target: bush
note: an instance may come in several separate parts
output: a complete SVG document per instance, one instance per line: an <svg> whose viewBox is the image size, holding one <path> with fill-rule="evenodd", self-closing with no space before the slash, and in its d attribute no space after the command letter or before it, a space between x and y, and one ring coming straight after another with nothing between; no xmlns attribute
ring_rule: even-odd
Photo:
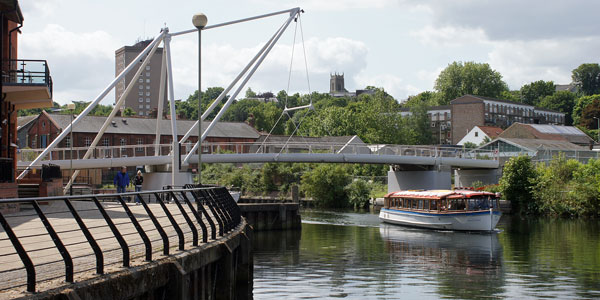
<svg viewBox="0 0 600 300"><path fill-rule="evenodd" d="M343 208L348 207L348 199L345 188L349 181L349 177L345 167L339 164L319 164L318 166L302 175L301 182L301 190L309 196L314 198L318 206L332 208Z"/></svg>
<svg viewBox="0 0 600 300"><path fill-rule="evenodd" d="M358 209L368 207L369 203L369 200L372 189L371 185L366 181L362 179L356 179L346 187L346 193L347 193L350 205L354 207L354 209Z"/></svg>

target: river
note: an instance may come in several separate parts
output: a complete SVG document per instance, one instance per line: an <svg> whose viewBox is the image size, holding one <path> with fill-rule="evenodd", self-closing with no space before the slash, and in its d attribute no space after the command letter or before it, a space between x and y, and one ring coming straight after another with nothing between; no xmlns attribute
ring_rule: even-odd
<svg viewBox="0 0 600 300"><path fill-rule="evenodd" d="M381 224L376 213L362 213L304 210L302 214L302 231L258 232L254 234L254 299L318 299L335 298L358 299L475 299L486 298L509 299L537 299L541 298L574 299L600 298L600 220L570 220L546 218L523 219L512 216L503 216L497 227L499 232L482 234L425 230Z"/></svg>

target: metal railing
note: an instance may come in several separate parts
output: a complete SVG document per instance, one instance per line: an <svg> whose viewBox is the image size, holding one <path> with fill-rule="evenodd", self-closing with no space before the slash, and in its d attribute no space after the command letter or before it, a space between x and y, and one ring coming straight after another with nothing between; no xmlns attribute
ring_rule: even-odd
<svg viewBox="0 0 600 300"><path fill-rule="evenodd" d="M10 85L39 85L48 87L51 95L52 95L53 86L49 68L46 60L17 59L15 60L8 60L9 69L6 74L3 74L3 83Z"/></svg>
<svg viewBox="0 0 600 300"><path fill-rule="evenodd" d="M472 159L497 160L498 156L493 150L471 149L425 145L397 145L379 144L375 145L365 144L317 143L246 143L233 142L229 143L202 143L202 154L228 154L283 153L305 153L356 154L391 155L430 157L447 157ZM110 146L101 146L95 147L91 158L111 158L155 156L155 144L146 144L144 145ZM43 160L67 160L71 158L71 148L56 148ZM18 160L24 162L31 162L45 149L21 149L18 155ZM74 147L72 159L81 159L89 147ZM162 144L158 146L160 156L168 156L171 152L171 144ZM181 155L187 155L193 147L193 143L182 143L181 148Z"/></svg>
<svg viewBox="0 0 600 300"><path fill-rule="evenodd" d="M13 205L18 203L21 207L21 212L9 214L0 214L0 223L3 229L0 233L0 291L25 286L28 292L36 292L36 284L63 278L68 283L73 283L75 275L95 270L95 274L105 274L105 266L119 264L129 268L133 259L142 258L146 261L152 261L155 254L169 256L174 248L181 251L223 236L241 223L240 209L224 187L199 187L189 184L185 188L120 194L65 196L41 198L0 199L0 205ZM40 203L49 203L42 208ZM150 196L154 202L146 201ZM138 203L127 203L133 199ZM170 200L164 200L167 194ZM122 252L120 256L114 253Z"/></svg>

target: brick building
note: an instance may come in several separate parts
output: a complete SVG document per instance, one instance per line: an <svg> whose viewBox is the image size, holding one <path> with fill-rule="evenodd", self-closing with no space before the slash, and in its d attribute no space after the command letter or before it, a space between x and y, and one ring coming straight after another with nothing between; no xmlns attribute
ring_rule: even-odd
<svg viewBox="0 0 600 300"><path fill-rule="evenodd" d="M46 60L18 59L18 36L24 20L18 1L0 1L0 70L1 74L0 89L0 198L18 197L18 184L16 179L17 135L17 114L20 109L52 107L52 81ZM0 211L6 208L0 207Z"/></svg>
<svg viewBox="0 0 600 300"><path fill-rule="evenodd" d="M103 135L94 153L94 157L118 157L151 156L155 155L154 144L157 119L134 117L115 117ZM210 132L203 145L203 153L210 153L215 149L248 152L252 143L260 137L260 133L246 123L236 122L219 122ZM43 111L35 120L29 121L30 125L21 127L27 131L25 145L29 148L44 148L56 138L71 122L71 115L51 114ZM86 116L78 125L73 127L73 138L74 158L82 157L91 144L107 117L97 116ZM69 134L56 146L63 149L50 152L53 159L70 159L70 152L71 142ZM172 140L170 120L161 120L160 131L160 144L170 144ZM193 125L194 121L186 120L177 120L179 136L179 140ZM90 170L82 172L82 177L95 177L92 184L100 184L97 174ZM197 132L193 132L185 146L191 150L191 143L197 142ZM239 145L235 150L232 145L218 145L232 143L249 143L245 145ZM168 153L169 147L165 146L160 149L161 153ZM207 128L209 122L203 122L203 128ZM102 176L113 173L104 170ZM68 170L64 170L64 176L70 174ZM19 119L26 120L26 116ZM113 146L123 146L123 148L115 147Z"/></svg>

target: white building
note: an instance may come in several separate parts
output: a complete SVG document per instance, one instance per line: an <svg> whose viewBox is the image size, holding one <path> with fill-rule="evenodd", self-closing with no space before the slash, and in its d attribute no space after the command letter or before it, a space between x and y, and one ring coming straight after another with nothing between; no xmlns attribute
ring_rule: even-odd
<svg viewBox="0 0 600 300"><path fill-rule="evenodd" d="M456 145L463 145L468 142L473 143L476 145L480 145L482 142L494 140L499 134L504 131L499 127L489 126L474 126Z"/></svg>

